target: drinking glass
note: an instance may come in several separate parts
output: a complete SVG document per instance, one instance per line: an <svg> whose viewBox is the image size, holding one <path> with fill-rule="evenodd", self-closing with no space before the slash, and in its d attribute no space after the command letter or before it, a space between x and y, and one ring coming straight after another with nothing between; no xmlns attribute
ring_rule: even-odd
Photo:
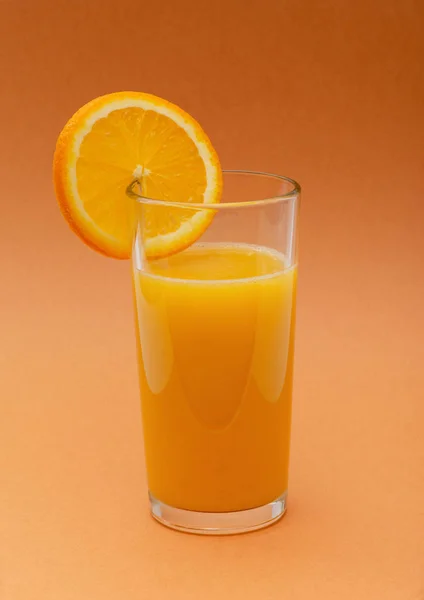
<svg viewBox="0 0 424 600"><path fill-rule="evenodd" d="M136 231L133 249L133 267L139 372L146 467L151 509L154 518L172 528L189 532L215 534L244 532L262 528L280 519L286 510L289 462L297 270L297 227L300 193L300 185L287 177L247 171L225 171L223 175L223 195L221 203L208 205L159 201L143 196L141 183L135 180L128 189L128 195L136 201ZM177 227L186 219L188 228L194 215L210 223L201 237L189 247L166 258L155 260L146 258L144 246L149 219L165 210L168 223L175 221Z"/></svg>

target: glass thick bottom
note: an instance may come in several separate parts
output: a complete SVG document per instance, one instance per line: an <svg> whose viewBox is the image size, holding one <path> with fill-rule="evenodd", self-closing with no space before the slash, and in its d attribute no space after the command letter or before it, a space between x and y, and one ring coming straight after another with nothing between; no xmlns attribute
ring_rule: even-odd
<svg viewBox="0 0 424 600"><path fill-rule="evenodd" d="M217 513L192 511L171 507L161 502L149 494L152 515L155 520L172 529L188 533L206 535L229 535L245 533L261 529L269 526L278 521L284 514L286 510L287 491L277 499L265 505L247 510L231 512L221 512Z"/></svg>

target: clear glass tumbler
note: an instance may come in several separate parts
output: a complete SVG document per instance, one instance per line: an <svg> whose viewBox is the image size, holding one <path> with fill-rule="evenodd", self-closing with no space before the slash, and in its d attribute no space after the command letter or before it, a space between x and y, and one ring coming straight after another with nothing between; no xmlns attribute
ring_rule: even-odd
<svg viewBox="0 0 424 600"><path fill-rule="evenodd" d="M133 252L133 269L142 414L147 475L152 516L171 528L197 533L218 534L244 532L264 527L278 520L286 511L289 459L297 269L297 221L301 187L294 181L282 176L242 171L226 171L224 175L224 191L221 203L209 206L159 201L143 197L139 181L128 187L128 194L136 199L137 227ZM208 217L209 225L200 239L186 249L167 258L147 260L144 250L144 233L149 221L157 211L166 211L168 222L180 222L184 214L188 227L193 216Z"/></svg>

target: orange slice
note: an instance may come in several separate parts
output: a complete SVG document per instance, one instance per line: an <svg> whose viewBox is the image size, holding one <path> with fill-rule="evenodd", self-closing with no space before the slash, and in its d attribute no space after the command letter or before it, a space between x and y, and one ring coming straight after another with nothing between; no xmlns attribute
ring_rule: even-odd
<svg viewBox="0 0 424 600"><path fill-rule="evenodd" d="M71 228L90 246L105 255L117 258L130 257L135 225L134 203L126 195L127 188L134 179L139 179L144 197L170 202L208 204L219 202L222 189L222 175L217 155L205 133L194 119L178 107L153 95L133 92L119 92L97 98L84 106L69 120L58 138L53 165L55 188L60 207ZM211 221L214 210L191 210L146 204L143 209L143 232L146 257L155 258L169 256L189 246L201 236Z"/></svg>

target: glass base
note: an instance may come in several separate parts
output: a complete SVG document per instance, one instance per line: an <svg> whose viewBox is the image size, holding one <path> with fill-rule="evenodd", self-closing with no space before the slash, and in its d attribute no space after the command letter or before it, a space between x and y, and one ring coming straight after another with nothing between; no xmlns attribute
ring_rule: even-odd
<svg viewBox="0 0 424 600"><path fill-rule="evenodd" d="M231 512L221 512L217 513L192 511L171 507L159 501L150 494L151 514L160 523L172 529L188 533L207 535L227 535L245 533L267 527L278 521L286 512L287 491L277 499L265 505L247 510Z"/></svg>

